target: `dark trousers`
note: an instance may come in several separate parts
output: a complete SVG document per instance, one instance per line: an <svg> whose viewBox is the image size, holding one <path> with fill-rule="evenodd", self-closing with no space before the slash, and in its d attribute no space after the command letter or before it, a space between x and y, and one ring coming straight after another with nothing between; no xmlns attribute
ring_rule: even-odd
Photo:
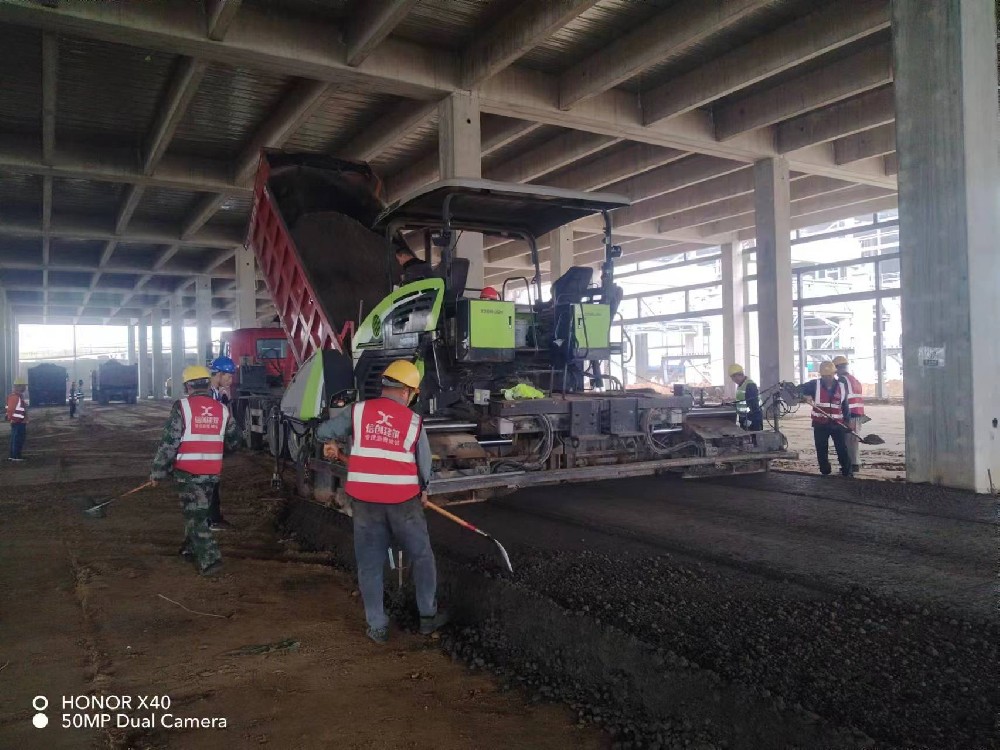
<svg viewBox="0 0 1000 750"><path fill-rule="evenodd" d="M224 520L221 511L220 484L216 482L210 498L208 521L210 523L218 523Z"/></svg>
<svg viewBox="0 0 1000 750"><path fill-rule="evenodd" d="M420 497L398 504L370 503L352 500L354 539L359 585L368 624L373 630L386 627L389 621L384 611L383 575L387 559L387 553L392 537L402 547L409 559L419 612L422 617L433 617L437 611L436 591L437 587L436 568Z"/></svg>
<svg viewBox="0 0 1000 750"><path fill-rule="evenodd" d="M829 459L829 441L832 437L842 475L851 475L851 463L846 443L846 432L844 428L831 423L813 426L815 446L820 470L822 474L827 475L831 473L832 469Z"/></svg>
<svg viewBox="0 0 1000 750"><path fill-rule="evenodd" d="M26 424L21 422L11 424L10 434L9 457L15 459L21 458L21 455L26 438Z"/></svg>

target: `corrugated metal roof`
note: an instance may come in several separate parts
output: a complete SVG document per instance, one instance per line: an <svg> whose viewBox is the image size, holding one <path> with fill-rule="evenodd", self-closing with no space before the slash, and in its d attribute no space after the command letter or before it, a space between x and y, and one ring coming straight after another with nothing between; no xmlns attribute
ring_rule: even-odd
<svg viewBox="0 0 1000 750"><path fill-rule="evenodd" d="M554 138L563 133L569 132L568 130L557 126L544 125L538 128L488 155L483 160L483 170L488 171L492 167L516 157Z"/></svg>
<svg viewBox="0 0 1000 750"><path fill-rule="evenodd" d="M201 196L199 192L177 190L161 188L147 188L143 193L141 200L133 215L134 220L149 220L168 221L172 223L180 223L191 211L193 206Z"/></svg>
<svg viewBox="0 0 1000 750"><path fill-rule="evenodd" d="M438 140L438 118L436 114L411 131L391 148L387 150L371 161L371 165L379 175L393 174L413 162L422 155L436 148Z"/></svg>
<svg viewBox="0 0 1000 750"><path fill-rule="evenodd" d="M498 22L517 7L524 0L421 0L394 31L394 35L428 46L437 46L451 50L463 49L472 41L476 33Z"/></svg>
<svg viewBox="0 0 1000 750"><path fill-rule="evenodd" d="M349 86L331 87L324 102L286 143L283 148L290 151L333 153L357 134L375 118L385 113L399 100L394 97L369 91L361 91Z"/></svg>
<svg viewBox="0 0 1000 750"><path fill-rule="evenodd" d="M560 73L676 3L677 0L603 0L573 20L554 34L542 45L533 50L519 60L517 64L552 73Z"/></svg>
<svg viewBox="0 0 1000 750"><path fill-rule="evenodd" d="M620 87L633 91L645 90L690 72L729 52L750 42L756 37L769 33L815 10L817 6L815 0L776 0L741 20L739 24L712 35L700 43L690 48L682 55L674 57L669 56L659 63L643 71L633 78L622 83Z"/></svg>
<svg viewBox="0 0 1000 750"><path fill-rule="evenodd" d="M113 260L115 264L132 264L150 268L163 251L165 246L140 243L119 243L114 251Z"/></svg>
<svg viewBox="0 0 1000 750"><path fill-rule="evenodd" d="M98 240L82 240L52 239L50 243L50 262L57 265L62 264L85 265L98 264L106 243Z"/></svg>
<svg viewBox="0 0 1000 750"><path fill-rule="evenodd" d="M123 147L140 148L151 127L153 118L176 56L159 52L94 40L60 36L57 113L56 120L57 141L85 141Z"/></svg>
<svg viewBox="0 0 1000 750"><path fill-rule="evenodd" d="M244 0L243 7L252 8L281 17L294 16L299 18L310 19L335 23L341 23L347 20L352 10L362 3L372 2L374 0Z"/></svg>
<svg viewBox="0 0 1000 750"><path fill-rule="evenodd" d="M53 213L57 215L62 214L72 214L113 219L116 215L121 203L125 185L115 183L78 179L58 178L53 180Z"/></svg>
<svg viewBox="0 0 1000 750"><path fill-rule="evenodd" d="M82 303L85 296L85 292L71 292L55 291L49 293L49 303L55 305L78 305Z"/></svg>
<svg viewBox="0 0 1000 750"><path fill-rule="evenodd" d="M0 259L6 259L24 261L41 262L42 256L42 240L38 238L24 238L0 235Z"/></svg>
<svg viewBox="0 0 1000 750"><path fill-rule="evenodd" d="M55 286L89 286L93 274L80 272L60 271L49 271L49 283Z"/></svg>
<svg viewBox="0 0 1000 750"><path fill-rule="evenodd" d="M19 290L8 290L7 294L9 301L13 304L41 304L44 300L44 295L42 291ZM38 274L38 283L41 284L41 274ZM22 284L26 282L20 281L15 282L11 281L10 283L17 283ZM33 272L22 272L25 273L35 273Z"/></svg>
<svg viewBox="0 0 1000 750"><path fill-rule="evenodd" d="M0 169L0 215L7 215L41 217L42 188L43 179L41 176L5 169Z"/></svg>
<svg viewBox="0 0 1000 750"><path fill-rule="evenodd" d="M104 273L97 283L96 288L123 287L133 286L139 276L133 274L111 273L113 274Z"/></svg>
<svg viewBox="0 0 1000 750"><path fill-rule="evenodd" d="M168 153L217 158L231 158L236 156L289 89L292 78L248 69L213 64L208 69L168 149Z"/></svg>
<svg viewBox="0 0 1000 750"><path fill-rule="evenodd" d="M3 42L0 46L0 121L5 132L37 133L40 127L42 112L41 79L41 33L34 29L7 26L3 31ZM39 71L37 75L23 76L24 70Z"/></svg>

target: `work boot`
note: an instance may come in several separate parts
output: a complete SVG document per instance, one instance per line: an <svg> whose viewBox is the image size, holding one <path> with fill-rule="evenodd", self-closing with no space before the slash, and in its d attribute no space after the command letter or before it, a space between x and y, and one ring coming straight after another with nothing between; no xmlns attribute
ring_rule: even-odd
<svg viewBox="0 0 1000 750"><path fill-rule="evenodd" d="M182 544L178 551L179 555L187 560L193 559L194 553L186 543Z"/></svg>
<svg viewBox="0 0 1000 750"><path fill-rule="evenodd" d="M446 612L439 610L436 615L428 617L421 617L419 631L420 635L430 635L448 623L449 617Z"/></svg>
<svg viewBox="0 0 1000 750"><path fill-rule="evenodd" d="M857 464L853 464L851 468L852 473L856 473L860 470L861 466Z"/></svg>
<svg viewBox="0 0 1000 750"><path fill-rule="evenodd" d="M389 629L387 626L382 628L377 628L367 627L366 636L379 645L387 643L389 639Z"/></svg>
<svg viewBox="0 0 1000 750"><path fill-rule="evenodd" d="M232 524L224 519L221 519L217 521L210 522L209 526L210 530L214 532L230 530L233 528Z"/></svg>

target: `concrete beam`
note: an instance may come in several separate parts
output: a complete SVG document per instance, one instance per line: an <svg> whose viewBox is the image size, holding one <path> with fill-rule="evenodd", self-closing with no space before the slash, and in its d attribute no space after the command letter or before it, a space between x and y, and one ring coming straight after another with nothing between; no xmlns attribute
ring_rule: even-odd
<svg viewBox="0 0 1000 750"><path fill-rule="evenodd" d="M579 131L569 131L558 136L509 160L500 163L485 171L484 176L492 180L521 183L534 181L546 174L600 151L619 142L616 138Z"/></svg>
<svg viewBox="0 0 1000 750"><path fill-rule="evenodd" d="M192 58L181 58L178 62L157 111L156 120L148 135L143 162L143 172L148 175L153 172L166 150L196 93L207 69L207 64L203 61Z"/></svg>
<svg viewBox="0 0 1000 750"><path fill-rule="evenodd" d="M845 164L876 156L883 156L896 152L895 123L867 130L834 141L835 158L838 164Z"/></svg>
<svg viewBox="0 0 1000 750"><path fill-rule="evenodd" d="M437 112L437 102L403 100L392 111L365 127L363 131L343 148L338 151L344 158L363 161L370 161L397 143L414 130L421 126Z"/></svg>
<svg viewBox="0 0 1000 750"><path fill-rule="evenodd" d="M206 230L186 238L182 238L161 226L147 225L133 225L125 235L116 235L113 230L102 226L100 222L81 218L57 216L53 218L50 228L46 231L37 226L34 222L22 222L15 219L10 219L0 222L0 235L29 237L108 241L113 240L124 243L159 244L176 244L187 247L232 248L242 244L243 234L241 230Z"/></svg>
<svg viewBox="0 0 1000 750"><path fill-rule="evenodd" d="M57 103L58 71L59 51L57 38L55 34L45 32L42 37L42 159L45 164L51 165L55 158L56 143L55 138L55 127Z"/></svg>
<svg viewBox="0 0 1000 750"><path fill-rule="evenodd" d="M461 66L461 88L471 89L510 65L537 46L579 15L597 4L598 0L527 0L485 33L479 34L463 54Z"/></svg>
<svg viewBox="0 0 1000 750"><path fill-rule="evenodd" d="M216 41L222 41L228 32L242 3L242 0L206 0L206 33L209 38Z"/></svg>
<svg viewBox="0 0 1000 750"><path fill-rule="evenodd" d="M142 186L133 184L127 188L123 199L118 211L115 223L115 234L120 235L125 232L130 221L141 200L144 190Z"/></svg>
<svg viewBox="0 0 1000 750"><path fill-rule="evenodd" d="M892 68L891 51L888 44L864 50L844 59L747 97L731 102L715 110L716 134L719 140L727 140L737 135L785 120L892 82Z"/></svg>
<svg viewBox="0 0 1000 750"><path fill-rule="evenodd" d="M353 9L352 18L345 33L347 48L346 61L349 66L355 67L361 65L405 17L416 4L418 0L363 0Z"/></svg>
<svg viewBox="0 0 1000 750"><path fill-rule="evenodd" d="M227 162L164 156L153 175L146 175L136 167L134 152L126 149L104 148L99 150L77 147L67 144L61 145L52 165L45 163L38 145L32 140L9 135L0 135L0 166L46 177L93 180L181 190L227 192L233 194L248 195L252 192L250 186L233 184Z"/></svg>
<svg viewBox="0 0 1000 750"><path fill-rule="evenodd" d="M234 170L235 182L242 185L251 181L258 165L261 149L279 147L285 143L313 113L323 101L330 87L329 83L304 79L296 83L293 89L280 103L272 115L259 127L237 160Z"/></svg>
<svg viewBox="0 0 1000 750"><path fill-rule="evenodd" d="M528 135L541 127L540 123L524 120L514 120L491 118L482 118L481 123L481 155L485 157L507 146Z"/></svg>
<svg viewBox="0 0 1000 750"><path fill-rule="evenodd" d="M721 0L707 3L702 0L684 0L627 33L570 68L559 79L559 104L562 109L570 109L579 102L610 89L655 65L679 57L712 35L732 26L769 4L766 0Z"/></svg>
<svg viewBox="0 0 1000 750"><path fill-rule="evenodd" d="M762 35L703 66L644 93L645 124L651 124L689 112L819 56L889 27L888 3L884 0L842 0L826 5L813 13L788 24L769 34Z"/></svg>
<svg viewBox="0 0 1000 750"><path fill-rule="evenodd" d="M883 158L884 170L887 175L896 175L899 169L898 154L894 153L892 154L888 154Z"/></svg>
<svg viewBox="0 0 1000 750"><path fill-rule="evenodd" d="M219 209L228 197L223 194L208 194L203 197L185 219L182 225L181 234L181 239L188 239L203 227Z"/></svg>
<svg viewBox="0 0 1000 750"><path fill-rule="evenodd" d="M545 176L545 185L580 190L598 190L651 170L677 161L688 155L687 152L640 143L632 143L626 148L577 166L571 166L556 175Z"/></svg>
<svg viewBox="0 0 1000 750"><path fill-rule="evenodd" d="M807 147L831 141L864 130L894 122L895 112L892 86L883 86L781 123L777 126L775 136L778 152L783 154Z"/></svg>

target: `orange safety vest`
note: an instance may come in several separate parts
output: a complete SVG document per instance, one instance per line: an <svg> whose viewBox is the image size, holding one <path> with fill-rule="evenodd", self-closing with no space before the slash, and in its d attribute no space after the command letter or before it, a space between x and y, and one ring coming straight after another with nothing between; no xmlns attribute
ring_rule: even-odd
<svg viewBox="0 0 1000 750"><path fill-rule="evenodd" d="M174 463L174 468L196 475L220 475L222 470L224 447L224 438L229 415L228 408L210 397L201 395L195 395L179 399L184 422L184 430Z"/></svg>
<svg viewBox="0 0 1000 750"><path fill-rule="evenodd" d="M26 423L26 410L25 403L21 395L15 392L9 395L7 401L7 418L12 424L17 423Z"/></svg>
<svg viewBox="0 0 1000 750"><path fill-rule="evenodd" d="M813 426L830 424L831 421L840 424L844 423L843 405L847 395L841 383L835 381L835 387L832 392L823 387L821 380L817 378L813 387L812 422Z"/></svg>
<svg viewBox="0 0 1000 750"><path fill-rule="evenodd" d="M356 403L352 408L353 431L351 452L348 458L345 492L351 497L364 502L396 504L410 500L419 494L421 490L416 459L417 442L422 425L420 417L408 408L388 398L379 398Z"/></svg>
<svg viewBox="0 0 1000 750"><path fill-rule="evenodd" d="M852 375L847 373L843 375L847 381L849 386L847 394L847 399L849 410L851 417L864 417L863 385Z"/></svg>

